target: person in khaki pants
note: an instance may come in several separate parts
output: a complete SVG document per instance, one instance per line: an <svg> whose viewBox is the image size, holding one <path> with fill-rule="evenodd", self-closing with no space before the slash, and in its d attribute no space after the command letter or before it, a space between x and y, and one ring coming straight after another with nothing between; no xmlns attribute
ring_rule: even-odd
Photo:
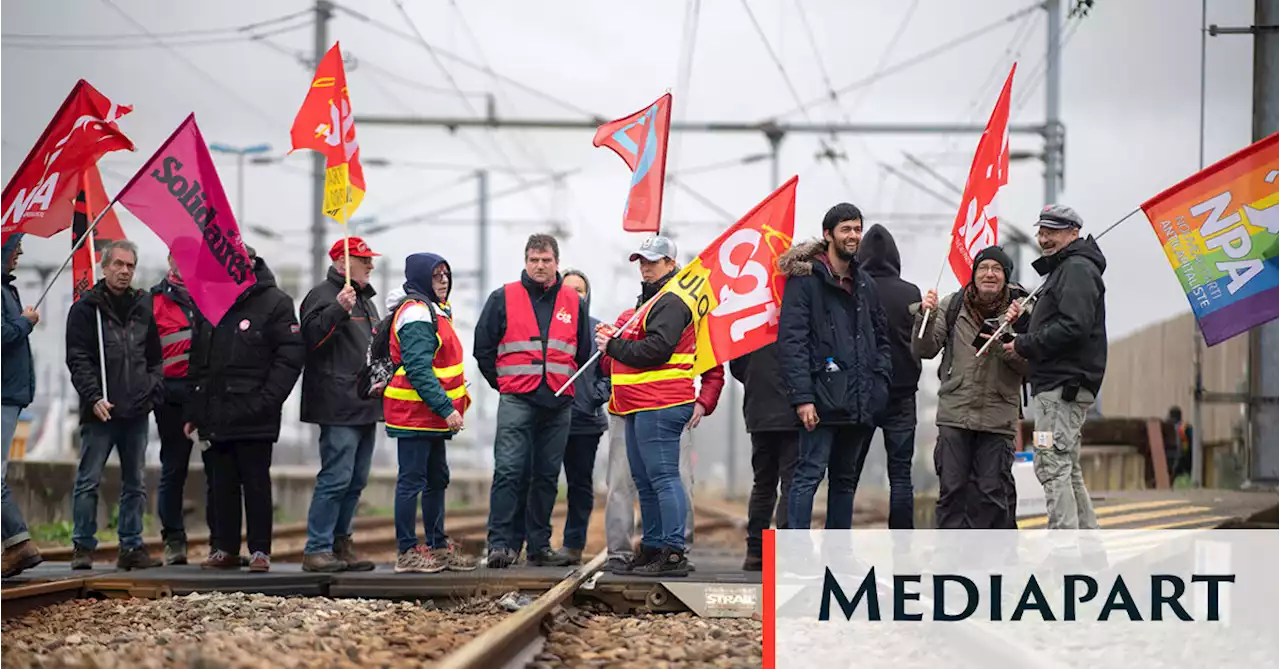
<svg viewBox="0 0 1280 669"><path fill-rule="evenodd" d="M1081 239L1082 219L1072 208L1060 205L1048 205L1039 213L1037 240L1044 254L1031 265L1045 279L1026 333L1003 345L1027 361L1035 411L1034 470L1045 491L1049 529L1095 529L1099 527L1080 467L1081 428L1101 386L1106 365L1105 286L1102 277L1107 260L1092 237ZM1020 315L1020 305L1016 302L1009 307L1005 317L1011 321Z"/></svg>

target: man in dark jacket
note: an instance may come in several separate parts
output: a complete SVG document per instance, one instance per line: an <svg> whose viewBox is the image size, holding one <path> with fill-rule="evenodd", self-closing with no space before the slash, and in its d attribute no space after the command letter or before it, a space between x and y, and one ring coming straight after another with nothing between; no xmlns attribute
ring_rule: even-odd
<svg viewBox="0 0 1280 669"><path fill-rule="evenodd" d="M799 459L792 484L787 518L792 529L809 529L811 520L813 497L829 468L827 529L851 529L859 447L866 443L876 416L887 406L892 369L888 327L885 314L872 279L858 264L856 255L862 234L862 214L856 206L842 202L829 210L823 220L823 239L796 244L779 259L779 268L788 278L780 317L778 345L784 388L804 428L799 437Z"/></svg>
<svg viewBox="0 0 1280 669"><path fill-rule="evenodd" d="M881 429L884 441L890 493L889 529L912 529L914 525L914 495L911 475L915 441L916 415L916 395L921 368L920 359L910 350L914 332L910 305L921 301L921 293L917 286L902 279L900 254L892 235L881 225L873 225L862 238L857 255L860 266L873 280L886 316L893 372L887 409L875 416L875 426ZM859 479L873 432L867 434L868 444L859 447L860 454L856 468Z"/></svg>
<svg viewBox="0 0 1280 669"><path fill-rule="evenodd" d="M30 307L24 308L14 283L13 272L22 253L21 246L22 233L10 235L3 245L3 362L2 405L0 413L0 427L3 431L3 468L0 472L0 486L3 492L3 577L8 578L42 563L40 552L32 541L20 508L11 496L7 483L7 465L11 443L16 430L20 412L33 400L35 380L29 337L40 318L37 311Z"/></svg>
<svg viewBox="0 0 1280 669"><path fill-rule="evenodd" d="M523 500L528 538L527 558L532 565L567 566L567 558L551 548L551 517L570 427L573 396L568 390L558 397L554 394L593 353L591 324L585 304L573 289L564 285L559 270L559 243L551 235L531 234L525 246L525 267L520 279L495 290L489 297L475 327L474 355L480 371L491 387L500 392L494 448L494 476L491 490L487 567L504 568L514 563L524 542L515 519Z"/></svg>
<svg viewBox="0 0 1280 669"><path fill-rule="evenodd" d="M1083 478L1080 463L1080 430L1102 384L1106 365L1105 286L1102 277L1107 262L1092 236L1080 240L1081 219L1073 209L1060 205L1047 205L1039 215L1037 238L1044 254L1032 266L1045 279L1026 333L1004 347L1029 361L1029 377L1035 408L1034 469L1044 488L1049 529L1095 529L1099 528ZM1011 305L1005 318L1014 319L1021 313L1017 302Z"/></svg>
<svg viewBox="0 0 1280 669"><path fill-rule="evenodd" d="M325 280L308 292L301 305L301 330L308 351L302 379L301 421L320 425L320 467L308 515L308 538L304 551L303 570L317 572L370 571L375 565L356 556L352 539L352 522L361 494L367 483L374 448L377 423L383 419L381 399L362 399L357 392L356 377L365 364L369 344L379 319L373 299L376 293L369 281L377 254L360 237L336 240L329 252L332 263ZM350 256L350 281L345 275L344 245Z"/></svg>
<svg viewBox="0 0 1280 669"><path fill-rule="evenodd" d="M190 351L193 332L202 318L171 254L168 275L150 289L153 313L161 343L165 400L155 406L155 420L161 443L161 473L157 497L157 508L164 545L164 561L166 565L187 565L187 538L183 513L184 490L191 458L192 440L185 435L184 406L190 395L190 382L188 376ZM208 500L208 486L206 481L206 509Z"/></svg>
<svg viewBox="0 0 1280 669"><path fill-rule="evenodd" d="M198 431L200 440L208 442L206 460L213 493L211 523L213 549L202 568L239 568L242 489L251 572L269 571L273 516L272 493L269 471L274 443L279 437L282 405L289 396L303 367L306 352L291 297L278 288L273 274L264 261L249 249L256 282L240 295L218 324L203 322L196 333L189 373L194 384L191 400L187 404L188 434Z"/></svg>
<svg viewBox="0 0 1280 669"><path fill-rule="evenodd" d="M68 310L66 330L66 363L74 386L80 398L81 453L73 497L73 548L72 569L91 569L91 552L96 546L98 489L105 463L113 446L117 449L121 467L122 490L119 503L118 526L120 550L116 565L123 569L146 568L161 564L150 557L141 539L143 513L146 506L146 490L143 474L148 433L147 418L155 405L163 400L162 351L149 293L130 287L137 262L137 248L131 241L113 241L101 249L102 279ZM105 367L98 354L105 349Z"/></svg>
<svg viewBox="0 0 1280 669"><path fill-rule="evenodd" d="M731 374L744 385L743 415L752 446L753 484L748 503L747 552L742 569L749 571L761 571L763 563L762 531L768 528L776 513L776 528L788 529L787 507L797 460L800 423L785 393L783 378L778 359L778 347L776 342L731 361L729 365Z"/></svg>

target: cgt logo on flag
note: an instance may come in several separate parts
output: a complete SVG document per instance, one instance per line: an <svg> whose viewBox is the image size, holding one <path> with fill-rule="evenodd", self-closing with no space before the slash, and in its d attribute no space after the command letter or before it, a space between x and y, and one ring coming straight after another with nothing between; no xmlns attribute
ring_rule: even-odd
<svg viewBox="0 0 1280 669"><path fill-rule="evenodd" d="M345 224L362 203L366 189L365 181L360 160L353 113L339 43L335 43L318 64L309 90L291 128L292 152L301 149L311 149L326 156L326 180L323 210L326 215Z"/></svg>
<svg viewBox="0 0 1280 669"><path fill-rule="evenodd" d="M605 146L614 151L633 172L630 190L624 210L624 230L630 232L659 232L672 99L669 92L643 110L599 126L592 143L597 147Z"/></svg>

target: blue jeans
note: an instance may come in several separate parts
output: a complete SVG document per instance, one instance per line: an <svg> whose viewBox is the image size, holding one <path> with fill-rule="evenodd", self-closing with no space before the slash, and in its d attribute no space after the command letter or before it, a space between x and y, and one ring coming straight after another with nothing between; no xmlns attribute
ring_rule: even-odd
<svg viewBox="0 0 1280 669"><path fill-rule="evenodd" d="M3 447L3 469L0 469L0 490L2 490L3 532L3 548L7 549L12 546L31 539L19 506L12 500L10 490L7 485L7 466L11 444L22 407L5 405L0 409L0 429L2 429Z"/></svg>
<svg viewBox="0 0 1280 669"><path fill-rule="evenodd" d="M823 426L819 424L812 432L801 429L799 433L799 457L791 487L788 509L788 524L791 529L809 529L811 525L813 502L818 486L829 471L826 529L848 529L852 527L854 497L857 485L857 464L873 427L859 425Z"/></svg>
<svg viewBox="0 0 1280 669"><path fill-rule="evenodd" d="M367 484L375 442L376 423L360 426L321 425L319 441L321 464L308 514L307 542L304 551L308 554L333 552L334 535L349 537L352 533L352 522L362 492Z"/></svg>
<svg viewBox="0 0 1280 669"><path fill-rule="evenodd" d="M105 423L95 419L80 426L80 458L73 495L73 544L92 550L96 546L98 489L106 461L113 447L117 449L120 465L122 487L120 494L117 531L121 549L139 548L142 544L142 517L146 502L146 492L143 474L147 441L147 415L131 418L115 418Z"/></svg>
<svg viewBox="0 0 1280 669"><path fill-rule="evenodd" d="M680 474L680 440L686 425L692 416L694 403L650 411L640 411L626 416L626 439L628 460L637 491L641 512L642 546L652 549L668 548L684 552L688 502Z"/></svg>
<svg viewBox="0 0 1280 669"><path fill-rule="evenodd" d="M567 443L563 463L567 486L567 500L568 508L562 543L563 547L582 550L585 546L589 522L593 510L595 495L593 483L593 473L597 449L602 435L596 434L570 435Z"/></svg>
<svg viewBox="0 0 1280 669"><path fill-rule="evenodd" d="M448 538L444 531L445 495L450 479L450 475L446 454L446 440L441 437L423 436L397 439L398 471L395 495L394 519L398 551L402 553L418 545L416 530L417 507L421 496L425 540L427 548L441 548L447 546Z"/></svg>
<svg viewBox="0 0 1280 669"><path fill-rule="evenodd" d="M157 511L162 527L162 537L167 541L171 539L186 542L186 536L183 512L184 489L187 478L193 442L184 434L183 409L181 405L165 404L156 407L154 413L161 444L160 456L161 472L157 495ZM206 507L209 500L206 490Z"/></svg>
<svg viewBox="0 0 1280 669"><path fill-rule="evenodd" d="M488 545L490 550L505 549L518 553L523 543L520 526L516 519L524 502L524 527L528 534L528 555L534 555L550 549L551 529L550 519L556 500L558 484L571 422L571 404L556 409L539 406L523 396L503 394L499 402L494 447L494 470L488 525Z"/></svg>
<svg viewBox="0 0 1280 669"><path fill-rule="evenodd" d="M914 529L914 496L911 472L916 426L916 398L912 395L905 398L893 398L884 412L876 418L876 426L882 430L886 452L886 466L890 489L888 529ZM860 446L861 453L856 465L856 477L860 478L874 429L866 432L866 443Z"/></svg>

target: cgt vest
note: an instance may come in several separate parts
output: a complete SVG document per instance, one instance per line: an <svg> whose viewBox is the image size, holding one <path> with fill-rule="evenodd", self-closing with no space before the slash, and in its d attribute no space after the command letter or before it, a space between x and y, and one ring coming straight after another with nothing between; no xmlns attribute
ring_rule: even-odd
<svg viewBox="0 0 1280 669"><path fill-rule="evenodd" d="M503 287L507 321L504 335L499 343L496 363L499 392L503 394L521 394L533 392L541 385L544 376L550 388L557 390L566 384L576 371L577 335L578 328L574 318L580 311L580 299L575 290L562 284L556 297L553 313L545 339L540 331L530 297L521 282L512 282ZM575 394L571 384L563 394L571 397Z"/></svg>
<svg viewBox="0 0 1280 669"><path fill-rule="evenodd" d="M618 416L642 411L656 410L690 403L696 400L693 372L697 342L695 322L691 321L682 333L670 358L664 363L654 368L642 369L631 367L615 359L612 362L612 388L608 411ZM651 307L657 300L652 300L643 307L639 316L617 336L622 340L636 341L645 338L647 318Z"/></svg>
<svg viewBox="0 0 1280 669"><path fill-rule="evenodd" d="M411 384L404 368L399 337L395 327L404 309L414 304L435 310L437 317L437 339L439 343L433 359L433 371L456 411L464 415L472 402L465 385L463 347L450 318L434 303L428 304L418 300L405 301L395 313L391 323L390 355L396 370L383 393L384 419L387 427L403 430L446 433L451 432L445 419L434 412L424 401Z"/></svg>
<svg viewBox="0 0 1280 669"><path fill-rule="evenodd" d="M164 378L185 378L188 372L192 333L192 314L183 306L162 291L153 293L153 311L162 347L163 372Z"/></svg>

